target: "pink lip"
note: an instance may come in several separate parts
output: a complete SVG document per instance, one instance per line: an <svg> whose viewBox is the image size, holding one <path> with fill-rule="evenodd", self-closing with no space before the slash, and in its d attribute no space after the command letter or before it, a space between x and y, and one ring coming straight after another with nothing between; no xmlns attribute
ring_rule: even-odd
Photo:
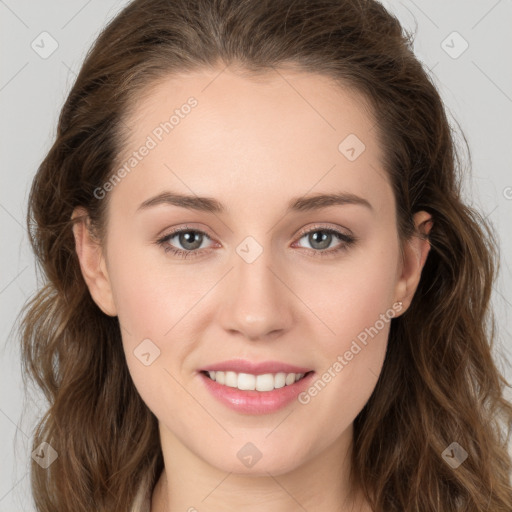
<svg viewBox="0 0 512 512"><path fill-rule="evenodd" d="M300 367L277 361L265 361L258 363L254 363L247 360L239 359L235 359L212 364L200 369L199 371L232 371L238 373L247 373L255 375L259 375L269 373L306 373L313 370L310 368Z"/></svg>
<svg viewBox="0 0 512 512"><path fill-rule="evenodd" d="M266 414L274 412L284 407L294 401L298 395L306 389L310 385L315 373L312 371L300 380L290 385L270 391L262 392L254 390L246 391L235 388L222 385L211 379L205 373L199 372L198 374L207 389L218 401L239 413L254 414Z"/></svg>

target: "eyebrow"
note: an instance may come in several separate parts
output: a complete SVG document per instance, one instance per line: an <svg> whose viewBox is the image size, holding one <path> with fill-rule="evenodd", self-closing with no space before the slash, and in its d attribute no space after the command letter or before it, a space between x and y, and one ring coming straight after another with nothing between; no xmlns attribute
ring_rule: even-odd
<svg viewBox="0 0 512 512"><path fill-rule="evenodd" d="M185 195L174 192L166 191L146 200L138 207L137 211L145 210L151 207L164 204L177 206L188 209L217 214L225 213L226 209L223 204L211 197L204 197ZM322 194L318 194L293 198L288 203L287 211L293 211L302 212L313 211L335 205L344 205L351 204L363 206L373 211L373 208L369 201L352 193L346 192L338 192L340 193Z"/></svg>

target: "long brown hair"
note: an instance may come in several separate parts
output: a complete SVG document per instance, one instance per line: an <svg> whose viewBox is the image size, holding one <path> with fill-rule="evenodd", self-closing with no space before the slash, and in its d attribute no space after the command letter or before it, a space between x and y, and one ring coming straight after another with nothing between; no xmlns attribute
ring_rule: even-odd
<svg viewBox="0 0 512 512"><path fill-rule="evenodd" d="M136 391L125 362L118 319L105 315L92 300L82 276L74 244L71 215L76 206L86 207L93 232L104 241L107 198L100 200L94 193L116 169L116 160L126 141L126 118L136 100L153 83L174 73L233 64L251 74L291 65L303 71L325 75L364 94L374 111L379 139L385 151L385 168L393 185L397 208L397 226L402 242L414 234L413 214L423 209L431 214L434 222L429 237L431 249L409 311L392 321L385 364L372 396L354 422L353 477L361 485L375 512L512 511L511 462L507 449L512 421L512 407L502 394L507 383L492 359L495 320L488 304L499 261L493 229L478 212L461 201L462 166L439 93L412 50L412 38L378 1L368 0L134 0L107 25L91 48L60 113L56 140L37 171L29 196L28 226L31 242L46 283L24 307L21 328L24 369L44 391L50 406L35 431L34 448L46 440L60 455L46 471L34 462L31 472L33 493L38 512L128 511L142 480L152 485L163 466L156 419ZM455 441L469 454L466 460L455 470L444 459L441 453Z"/></svg>

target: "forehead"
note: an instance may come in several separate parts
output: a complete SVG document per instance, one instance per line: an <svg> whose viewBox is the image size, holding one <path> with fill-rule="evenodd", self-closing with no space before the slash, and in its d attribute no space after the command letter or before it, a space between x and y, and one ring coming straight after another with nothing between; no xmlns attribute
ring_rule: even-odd
<svg viewBox="0 0 512 512"><path fill-rule="evenodd" d="M120 155L116 165L125 167L127 176L114 190L114 196L126 195L140 202L133 205L132 210L150 196L168 189L200 195L229 197L234 204L252 199L255 206L263 201L280 200L328 189L345 190L357 194L368 193L378 204L383 188L389 190L386 176L382 169L382 157L373 113L364 96L352 89L334 84L328 77L304 72L278 69L255 75L219 68L168 76L147 88L139 98L125 121L130 131L128 143Z"/></svg>

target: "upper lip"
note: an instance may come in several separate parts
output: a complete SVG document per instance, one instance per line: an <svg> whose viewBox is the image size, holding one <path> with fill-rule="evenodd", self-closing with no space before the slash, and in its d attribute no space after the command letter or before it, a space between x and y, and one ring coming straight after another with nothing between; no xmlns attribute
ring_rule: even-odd
<svg viewBox="0 0 512 512"><path fill-rule="evenodd" d="M199 370L204 371L232 371L238 373L247 373L257 375L271 373L306 373L312 371L311 368L301 367L278 361L265 361L257 363L241 359L233 359L212 364L204 367Z"/></svg>

